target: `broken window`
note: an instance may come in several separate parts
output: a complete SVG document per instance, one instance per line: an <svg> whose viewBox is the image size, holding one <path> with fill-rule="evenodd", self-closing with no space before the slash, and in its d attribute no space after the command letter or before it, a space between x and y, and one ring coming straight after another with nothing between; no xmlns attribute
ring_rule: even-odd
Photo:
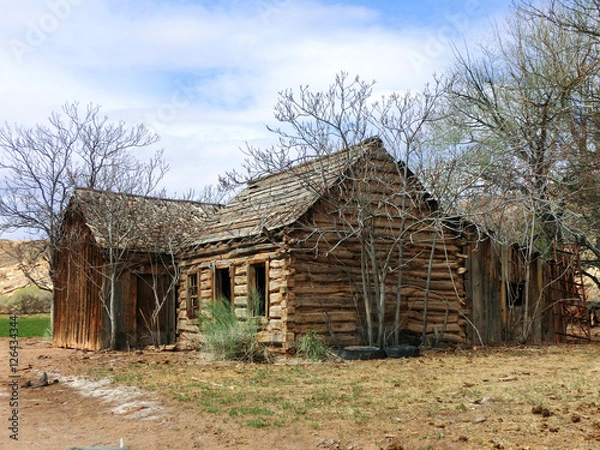
<svg viewBox="0 0 600 450"><path fill-rule="evenodd" d="M198 285L198 272L187 275L187 311L188 317L192 318L196 316L199 308Z"/></svg>
<svg viewBox="0 0 600 450"><path fill-rule="evenodd" d="M229 268L216 268L214 274L214 300L220 299L229 304L231 303L232 298L231 279L230 272Z"/></svg>
<svg viewBox="0 0 600 450"><path fill-rule="evenodd" d="M268 293L267 266L266 262L248 264L248 291L249 299L248 303L254 315L260 317L265 317L267 314L267 307L268 303L267 299Z"/></svg>

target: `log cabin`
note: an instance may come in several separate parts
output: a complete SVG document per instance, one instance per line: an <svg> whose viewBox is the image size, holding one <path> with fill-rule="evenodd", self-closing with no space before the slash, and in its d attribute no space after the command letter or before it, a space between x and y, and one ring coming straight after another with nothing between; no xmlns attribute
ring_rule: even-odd
<svg viewBox="0 0 600 450"><path fill-rule="evenodd" d="M360 144L252 181L199 233L193 244L180 253L181 274L177 328L181 343L197 339L196 317L204 302L225 301L232 305L240 319L255 313L260 315L259 340L275 353L293 353L297 339L311 331L333 347L356 345L374 340L369 334L369 320L386 343L396 333L425 339L432 344L463 345L468 344L471 308L465 283L465 235L455 223L444 218L436 203L406 166L396 160L385 150L381 141L375 137Z"/></svg>
<svg viewBox="0 0 600 450"><path fill-rule="evenodd" d="M226 301L242 321L250 315L259 317L258 339L272 354L293 355L298 339L312 331L325 343L335 347L373 343L384 345L397 338L406 343L440 346L482 345L519 340L524 335L530 343L552 342L558 332L547 290L552 284L542 257L526 258L524 250L500 244L473 224L446 215L407 166L392 157L377 137L359 144L250 181L242 191L224 206L123 196L128 216L144 230L124 239L128 262L118 276L117 347L150 344L149 336L159 334L163 343L177 343L179 348L197 347L201 340L197 318L206 302ZM96 213L114 204L118 195L80 189L74 195L62 225L79 237L57 255L54 313L54 345L70 347L96 349L107 348L106 275L95 269L106 265L108 227L99 218L113 215ZM158 276L165 280L177 280L176 288L161 287L171 295L160 313L158 330L149 330L145 319L151 308L152 289L143 288ZM154 265L158 255L170 255L174 271L169 264ZM182 238L174 242L174 233Z"/></svg>

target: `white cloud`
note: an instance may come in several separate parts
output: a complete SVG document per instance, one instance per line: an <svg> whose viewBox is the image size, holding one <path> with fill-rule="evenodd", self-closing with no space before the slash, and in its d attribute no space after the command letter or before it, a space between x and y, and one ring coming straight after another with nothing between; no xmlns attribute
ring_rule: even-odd
<svg viewBox="0 0 600 450"><path fill-rule="evenodd" d="M272 108L279 90L304 84L324 89L341 69L368 80L376 79L378 93L421 88L434 70L439 70L448 62L451 52L446 38L475 35L488 27L487 17L471 17L464 8L457 9L456 16L437 19L435 28L426 26L427 20L410 27L392 28L377 6L347 6L342 2L326 4L315 1L227 1L209 7L193 2L57 0L0 3L4 12L0 22L1 53L0 100L3 105L0 121L32 123L41 121L66 101L77 100L102 104L106 113L115 120L124 119L129 123L146 122L160 133L171 167L168 180L170 190L181 192L190 187L198 189L207 182L215 182L217 173L238 165L243 156L237 150L246 140L264 143L270 138L263 124L273 124ZM24 44L19 53L17 42Z"/></svg>

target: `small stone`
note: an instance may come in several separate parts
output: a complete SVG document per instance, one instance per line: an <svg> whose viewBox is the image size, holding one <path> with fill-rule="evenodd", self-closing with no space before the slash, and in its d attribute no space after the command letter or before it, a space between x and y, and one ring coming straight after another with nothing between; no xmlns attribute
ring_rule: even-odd
<svg viewBox="0 0 600 450"><path fill-rule="evenodd" d="M476 424L482 423L486 421L486 418L484 417L478 417L473 420L473 423Z"/></svg>
<svg viewBox="0 0 600 450"><path fill-rule="evenodd" d="M539 405L532 407L532 414L541 415L544 417L548 417L552 415L552 412L547 408L545 408Z"/></svg>

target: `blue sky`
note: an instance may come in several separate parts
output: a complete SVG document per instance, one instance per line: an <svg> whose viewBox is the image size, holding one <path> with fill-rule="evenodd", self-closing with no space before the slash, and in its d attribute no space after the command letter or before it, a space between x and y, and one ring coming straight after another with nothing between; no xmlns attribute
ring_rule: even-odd
<svg viewBox="0 0 600 450"><path fill-rule="evenodd" d="M3 12L0 22L0 121L30 125L45 121L50 113L70 101L101 104L108 117L133 125L142 122L158 132L171 170L164 183L172 194L216 182L219 173L239 166L243 157L240 149L246 141L254 145L269 145L274 139L264 125L275 124L273 109L278 91L307 84L316 89L325 88L341 70L376 82L376 94L421 89L435 71L442 72L452 58L450 40L471 45L486 36L494 22L501 21L508 11L511 0L424 0L416 1L306 0L153 1L149 0L34 0L24 1L0 0Z"/></svg>

